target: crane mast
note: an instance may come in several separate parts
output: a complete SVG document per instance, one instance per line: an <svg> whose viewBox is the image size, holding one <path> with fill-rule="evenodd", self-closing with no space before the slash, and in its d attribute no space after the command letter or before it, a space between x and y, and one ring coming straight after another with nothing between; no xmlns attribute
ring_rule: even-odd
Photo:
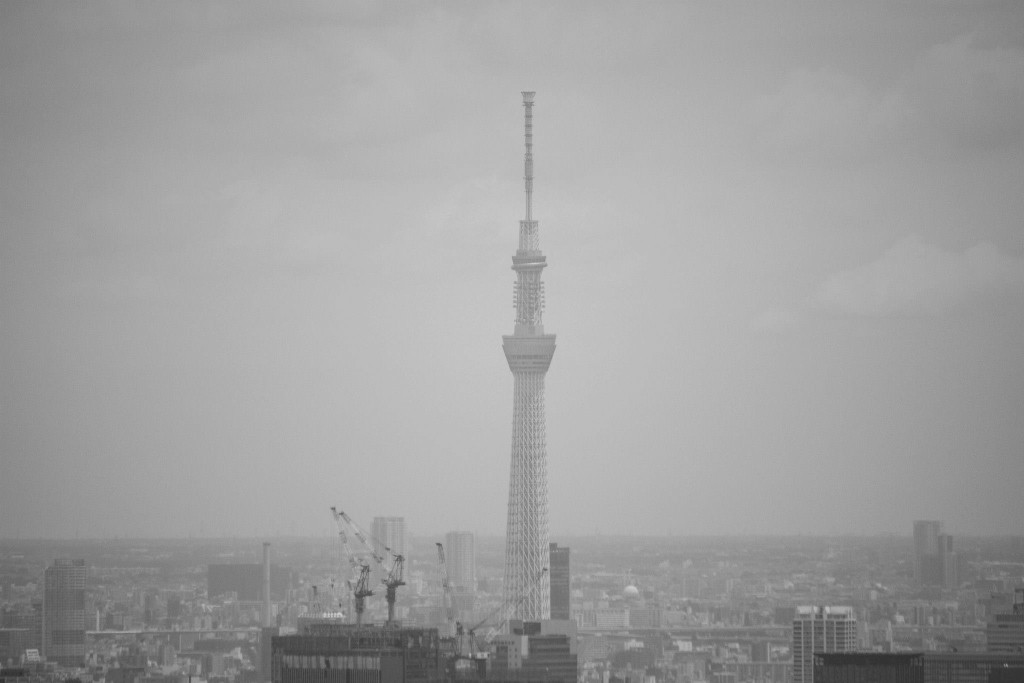
<svg viewBox="0 0 1024 683"><path fill-rule="evenodd" d="M438 557L439 569L442 588L442 607L444 614L446 624L449 635L454 634L454 608L452 592L446 561L444 550L442 543L438 542L436 544Z"/></svg>
<svg viewBox="0 0 1024 683"><path fill-rule="evenodd" d="M331 507L332 516L338 528L338 535L342 550L349 563L352 577L346 581L352 599L357 625L361 625L363 613L365 609L366 598L375 594L369 586L370 567L367 563L358 561L349 547L344 520L336 508Z"/></svg>

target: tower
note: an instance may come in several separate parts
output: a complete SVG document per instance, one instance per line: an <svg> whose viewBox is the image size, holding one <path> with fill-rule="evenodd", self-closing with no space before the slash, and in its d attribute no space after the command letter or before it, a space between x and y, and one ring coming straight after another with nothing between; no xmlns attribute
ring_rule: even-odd
<svg viewBox="0 0 1024 683"><path fill-rule="evenodd" d="M516 608L511 618L538 621L549 617L549 579L547 574L548 542L547 460L545 427L544 380L555 349L555 334L545 334L542 319L544 292L541 274L547 263L539 244L538 223L532 216L533 169L532 140L532 112L534 93L523 91L525 114L525 219L520 221L518 249L513 257L512 268L516 275L513 303L516 311L514 334L503 337L503 349L514 380L513 415L505 562L505 599Z"/></svg>
<svg viewBox="0 0 1024 683"><path fill-rule="evenodd" d="M85 561L81 559L57 559L45 570L44 583L43 616L43 645L45 657L61 666L73 667L83 665L85 657L85 595L86 573Z"/></svg>

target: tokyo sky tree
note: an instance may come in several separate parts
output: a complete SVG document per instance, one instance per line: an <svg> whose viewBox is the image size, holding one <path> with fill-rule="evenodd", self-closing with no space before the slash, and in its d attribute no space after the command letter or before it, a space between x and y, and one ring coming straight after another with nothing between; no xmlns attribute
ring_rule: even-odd
<svg viewBox="0 0 1024 683"><path fill-rule="evenodd" d="M544 380L555 349L555 335L544 333L542 318L544 291L541 274L547 263L539 244L538 223L532 215L533 166L532 145L532 112L534 92L522 92L525 111L525 219L520 221L518 249L512 260L516 277L513 302L516 312L514 334L503 337L503 349L514 379L513 417L505 563L505 595L507 604L516 606L512 618L534 621L550 618L548 566L548 507Z"/></svg>

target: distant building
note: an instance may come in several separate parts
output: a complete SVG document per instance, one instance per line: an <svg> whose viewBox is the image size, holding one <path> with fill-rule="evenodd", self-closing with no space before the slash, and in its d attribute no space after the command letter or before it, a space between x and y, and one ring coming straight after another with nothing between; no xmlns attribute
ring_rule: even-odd
<svg viewBox="0 0 1024 683"><path fill-rule="evenodd" d="M20 628L0 628L0 667L9 664L19 664L26 650L32 647L33 634L30 629Z"/></svg>
<svg viewBox="0 0 1024 683"><path fill-rule="evenodd" d="M263 566L259 563L249 563L245 564L208 564L207 579L208 598L212 599L230 593L235 593L238 600L246 602L262 602ZM292 571L272 564L270 569L271 597L275 600L284 600L292 583Z"/></svg>
<svg viewBox="0 0 1024 683"><path fill-rule="evenodd" d="M1014 594L1014 600L1010 613L993 614L986 627L987 653L998 653L1024 654L1024 589L1018 588Z"/></svg>
<svg viewBox="0 0 1024 683"><path fill-rule="evenodd" d="M814 658L814 683L1019 683L1024 680L1024 655L1012 655L991 653L828 653L816 654Z"/></svg>
<svg viewBox="0 0 1024 683"><path fill-rule="evenodd" d="M813 656L820 653L845 652L857 650L857 623L852 606L802 606L797 607L793 624L792 645L793 667L793 683L815 683Z"/></svg>
<svg viewBox="0 0 1024 683"><path fill-rule="evenodd" d="M371 533L375 551L385 559L385 566L388 571L391 567L394 555L406 556L406 530L404 517L375 517L372 522ZM386 570L374 566L373 573L373 579L376 584L386 576Z"/></svg>
<svg viewBox="0 0 1024 683"><path fill-rule="evenodd" d="M942 522L935 520L916 520L914 524L914 577L917 584L924 587L937 587L953 591L959 584L957 555L954 550L953 537L942 532Z"/></svg>
<svg viewBox="0 0 1024 683"><path fill-rule="evenodd" d="M571 576L570 549L566 547L559 547L557 543L550 543L549 548L550 605L551 619L561 619L566 620L571 618Z"/></svg>
<svg viewBox="0 0 1024 683"><path fill-rule="evenodd" d="M467 593L475 592L477 588L476 577L476 555L474 535L470 532L451 531L446 534L445 541L446 559L450 583L456 591Z"/></svg>
<svg viewBox="0 0 1024 683"><path fill-rule="evenodd" d="M84 559L57 559L45 571L43 609L43 654L46 659L67 667L76 667L84 664L85 652L85 589L87 572Z"/></svg>
<svg viewBox="0 0 1024 683"><path fill-rule="evenodd" d="M25 645L25 649L33 649L38 652L42 650L43 632L43 605L42 600L35 600L29 605L22 604L4 608L0 614L0 628L7 629L24 630L28 632L29 642ZM13 636L12 643L17 646L19 636Z"/></svg>

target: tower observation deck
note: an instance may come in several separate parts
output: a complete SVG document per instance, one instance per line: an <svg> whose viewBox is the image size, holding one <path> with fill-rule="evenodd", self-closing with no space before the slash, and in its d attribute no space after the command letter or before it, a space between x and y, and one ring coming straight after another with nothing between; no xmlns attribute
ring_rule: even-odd
<svg viewBox="0 0 1024 683"><path fill-rule="evenodd" d="M544 397L544 379L555 349L555 334L544 334L542 315L544 304L544 290L541 274L547 264L539 244L538 221L534 220L532 212L533 177L532 126L533 92L522 92L525 111L525 218L520 221L518 249L512 259L512 269L516 274L513 302L516 312L514 334L503 337L503 349L514 379L513 416L505 562L505 592L507 604L517 605L512 618L533 621L550 618L549 579L545 570L549 550L546 433Z"/></svg>

